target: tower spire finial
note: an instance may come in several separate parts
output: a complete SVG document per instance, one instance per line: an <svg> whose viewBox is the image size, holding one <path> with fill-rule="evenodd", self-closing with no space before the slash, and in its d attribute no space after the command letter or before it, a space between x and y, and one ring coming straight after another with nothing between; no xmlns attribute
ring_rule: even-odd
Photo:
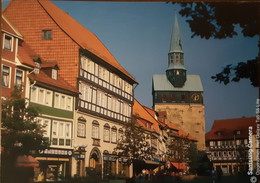
<svg viewBox="0 0 260 183"><path fill-rule="evenodd" d="M178 20L176 10L175 11L175 16L174 25L171 37L171 40L169 53L174 52L182 52L182 48L180 34Z"/></svg>

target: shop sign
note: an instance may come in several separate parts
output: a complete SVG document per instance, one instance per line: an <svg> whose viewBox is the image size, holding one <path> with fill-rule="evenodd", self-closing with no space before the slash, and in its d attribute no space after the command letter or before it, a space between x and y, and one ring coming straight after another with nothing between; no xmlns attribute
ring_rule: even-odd
<svg viewBox="0 0 260 183"><path fill-rule="evenodd" d="M72 156L73 153L72 150L60 149L47 149L43 150L39 150L39 153L43 155L55 155L68 156Z"/></svg>

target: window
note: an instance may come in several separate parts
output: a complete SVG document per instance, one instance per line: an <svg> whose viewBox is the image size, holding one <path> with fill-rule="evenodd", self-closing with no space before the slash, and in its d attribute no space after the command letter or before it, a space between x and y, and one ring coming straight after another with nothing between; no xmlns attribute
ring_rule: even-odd
<svg viewBox="0 0 260 183"><path fill-rule="evenodd" d="M78 118L77 132L77 136L80 137L86 137L86 120L82 117L80 118Z"/></svg>
<svg viewBox="0 0 260 183"><path fill-rule="evenodd" d="M117 141L117 129L114 125L112 128L111 135L111 141L112 143L116 143Z"/></svg>
<svg viewBox="0 0 260 183"><path fill-rule="evenodd" d="M103 135L105 136L103 137L105 142L110 142L110 126L107 124L105 124L104 127L104 134Z"/></svg>
<svg viewBox="0 0 260 183"><path fill-rule="evenodd" d="M181 96L181 100L184 101L185 101L186 97L184 94Z"/></svg>
<svg viewBox="0 0 260 183"><path fill-rule="evenodd" d="M12 42L13 38L11 36L5 35L4 40L4 49L6 49L12 51Z"/></svg>
<svg viewBox="0 0 260 183"><path fill-rule="evenodd" d="M123 129L121 127L119 130L119 136L118 140L121 140L119 141L123 140Z"/></svg>
<svg viewBox="0 0 260 183"><path fill-rule="evenodd" d="M56 69L52 69L52 79L57 80L57 70Z"/></svg>
<svg viewBox="0 0 260 183"><path fill-rule="evenodd" d="M32 102L36 102L37 100L37 88L36 87L32 87L31 90L31 100Z"/></svg>
<svg viewBox="0 0 260 183"><path fill-rule="evenodd" d="M10 79L11 73L11 68L7 66L3 66L2 69L2 86L9 87L10 87L10 81L11 77Z"/></svg>
<svg viewBox="0 0 260 183"><path fill-rule="evenodd" d="M50 137L50 121L52 120L41 118L37 118L38 123L43 126L44 131L43 136L46 137Z"/></svg>
<svg viewBox="0 0 260 183"><path fill-rule="evenodd" d="M55 92L54 99L54 107L57 108L63 109L67 110L72 111L72 104L73 100L71 96L69 96L59 93Z"/></svg>
<svg viewBox="0 0 260 183"><path fill-rule="evenodd" d="M93 121L92 126L92 138L97 139L99 139L99 123L97 121Z"/></svg>
<svg viewBox="0 0 260 183"><path fill-rule="evenodd" d="M58 121L53 121L52 132L52 145L67 146L71 146L71 132L72 126L70 122Z"/></svg>
<svg viewBox="0 0 260 183"><path fill-rule="evenodd" d="M167 98L166 99L166 94L162 94L162 102L166 102Z"/></svg>
<svg viewBox="0 0 260 183"><path fill-rule="evenodd" d="M36 87L35 86L31 88L31 101L37 103L49 106L53 105L52 104L52 91L42 88L38 87Z"/></svg>
<svg viewBox="0 0 260 183"><path fill-rule="evenodd" d="M45 90L41 88L39 88L39 91L38 96L39 94L38 98L38 102L42 104L44 103L44 92Z"/></svg>
<svg viewBox="0 0 260 183"><path fill-rule="evenodd" d="M175 102L176 100L175 94L172 94L172 102Z"/></svg>
<svg viewBox="0 0 260 183"><path fill-rule="evenodd" d="M16 70L15 81L15 85L17 85L21 86L22 84L23 75L23 71L19 70Z"/></svg>
<svg viewBox="0 0 260 183"><path fill-rule="evenodd" d="M52 38L52 31L50 30L43 30L42 33L42 39L47 40L51 40Z"/></svg>

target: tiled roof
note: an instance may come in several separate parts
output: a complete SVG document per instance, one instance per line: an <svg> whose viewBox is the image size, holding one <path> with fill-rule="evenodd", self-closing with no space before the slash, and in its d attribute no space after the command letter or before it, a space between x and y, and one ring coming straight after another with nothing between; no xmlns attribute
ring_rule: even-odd
<svg viewBox="0 0 260 183"><path fill-rule="evenodd" d="M54 68L59 69L58 64L57 62L53 61L49 61L47 62L42 62L41 64L41 68Z"/></svg>
<svg viewBox="0 0 260 183"><path fill-rule="evenodd" d="M176 134L173 133L170 135L180 137L184 137L188 139L193 141L197 141L197 139L192 136L188 133L181 129L177 126L171 123L167 123L166 125L171 129L176 130L179 132Z"/></svg>
<svg viewBox="0 0 260 183"><path fill-rule="evenodd" d="M17 56L19 60L22 64L24 64L28 66L35 67L35 63L34 63L33 59L36 55L32 49L23 41L22 43L18 45L18 51Z"/></svg>
<svg viewBox="0 0 260 183"><path fill-rule="evenodd" d="M29 79L33 82L34 81L36 81L40 83L48 85L52 87L64 90L66 90L75 94L79 94L79 91L75 88L73 87L69 84L62 78L59 75L57 80L55 80L51 78L45 73L42 71L41 70L39 74L35 74L33 73L29 75Z"/></svg>
<svg viewBox="0 0 260 183"><path fill-rule="evenodd" d="M16 28L8 21L6 17L2 15L2 22L1 20L2 26L2 30L3 30L16 36L22 38L22 36Z"/></svg>
<svg viewBox="0 0 260 183"><path fill-rule="evenodd" d="M233 139L235 134L237 139L242 138L248 138L248 127L251 126L253 127L253 132L255 135L256 131L256 118L254 117L242 117L244 118L229 119L219 120L215 120L211 130L207 133L206 134L206 141L211 140ZM236 134L236 131L240 131L240 134ZM219 134L217 133L220 132Z"/></svg>
<svg viewBox="0 0 260 183"><path fill-rule="evenodd" d="M137 83L137 81L121 66L109 51L97 37L96 35L91 32L66 13L59 8L48 0L37 0L40 4L49 15L64 32L81 47L91 52L99 57L109 64L114 67L125 75L129 77L133 82Z"/></svg>
<svg viewBox="0 0 260 183"><path fill-rule="evenodd" d="M141 105L135 98L133 108L133 115L137 115L138 117L139 118L148 122L154 125L153 126L154 131L158 133L159 132L159 128L157 120L147 111L143 105Z"/></svg>
<svg viewBox="0 0 260 183"><path fill-rule="evenodd" d="M183 87L179 88L173 86L169 81L166 76L166 74L156 74L154 75L153 76L153 85L154 91L194 91L203 92L203 89L200 77L199 75L187 75L187 79Z"/></svg>

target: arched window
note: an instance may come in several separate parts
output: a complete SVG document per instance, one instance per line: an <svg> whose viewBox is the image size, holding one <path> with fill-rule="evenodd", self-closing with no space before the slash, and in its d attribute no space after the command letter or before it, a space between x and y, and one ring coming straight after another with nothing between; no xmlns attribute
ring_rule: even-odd
<svg viewBox="0 0 260 183"><path fill-rule="evenodd" d="M119 135L118 140L121 140L119 141L123 140L123 129L121 127L119 130Z"/></svg>
<svg viewBox="0 0 260 183"><path fill-rule="evenodd" d="M92 138L97 139L99 139L99 125L98 121L94 120L92 123Z"/></svg>
<svg viewBox="0 0 260 183"><path fill-rule="evenodd" d="M106 123L104 126L104 130L103 134L104 142L110 142L110 128L109 124Z"/></svg>
<svg viewBox="0 0 260 183"><path fill-rule="evenodd" d="M82 138L86 137L86 119L82 117L80 117L78 118L77 129L77 135L78 137L82 137Z"/></svg>
<svg viewBox="0 0 260 183"><path fill-rule="evenodd" d="M111 135L111 141L112 143L116 143L117 141L117 129L114 125L112 128Z"/></svg>

